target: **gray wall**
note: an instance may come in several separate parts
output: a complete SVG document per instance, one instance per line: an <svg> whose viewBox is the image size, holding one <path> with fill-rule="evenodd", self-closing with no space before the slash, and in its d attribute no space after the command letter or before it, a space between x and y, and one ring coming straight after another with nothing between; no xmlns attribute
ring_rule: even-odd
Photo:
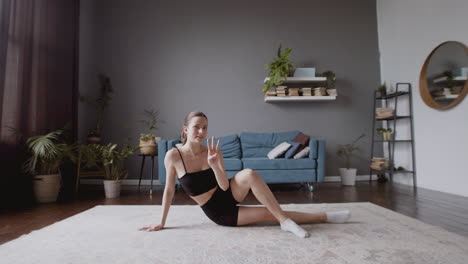
<svg viewBox="0 0 468 264"><path fill-rule="evenodd" d="M82 0L81 17L86 28L81 29L82 45L81 63L90 66L86 70L80 69L81 94L91 94L98 88L94 73L103 72L111 77L115 91L111 104L106 114L103 133L105 141L121 142L127 137L132 137L135 144L142 129L136 122L144 108L153 107L160 110L162 119L167 122L159 129L159 135L165 139L174 138L179 135L184 117L189 111L199 110L205 112L209 119L209 135L220 136L246 131L255 132L268 132L298 129L313 137L327 139L327 176L338 175L338 169L344 165L335 155L336 145L350 142L363 132L370 136L362 143L363 152L352 162L360 175L368 174L372 112L372 93L379 83L379 59L375 0L358 1L335 0L329 1L263 1L220 1L212 0L190 1L168 1ZM293 48L291 59L296 66L315 66L318 71L333 70L337 75L338 100L329 102L281 103L274 104L264 103L262 91L263 80L268 72L263 66L272 60L280 43L285 47ZM80 136L84 137L92 118L85 105L80 104ZM135 156L129 160L130 178L138 178L139 159Z"/></svg>

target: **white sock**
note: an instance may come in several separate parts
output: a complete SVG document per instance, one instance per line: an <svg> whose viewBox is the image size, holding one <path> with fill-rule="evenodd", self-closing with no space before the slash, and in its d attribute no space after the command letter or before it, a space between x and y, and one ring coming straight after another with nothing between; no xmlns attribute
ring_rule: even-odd
<svg viewBox="0 0 468 264"><path fill-rule="evenodd" d="M327 218L327 222L334 223L343 223L347 221L351 216L351 212L348 210L343 210L345 211L327 212L326 211Z"/></svg>
<svg viewBox="0 0 468 264"><path fill-rule="evenodd" d="M305 230L289 218L280 224L283 231L288 231L293 233L299 237L304 238L309 237L310 234Z"/></svg>

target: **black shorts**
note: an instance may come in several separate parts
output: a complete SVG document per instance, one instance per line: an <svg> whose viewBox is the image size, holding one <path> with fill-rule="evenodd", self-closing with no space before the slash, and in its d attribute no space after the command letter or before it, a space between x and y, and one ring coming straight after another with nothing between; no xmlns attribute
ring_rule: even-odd
<svg viewBox="0 0 468 264"><path fill-rule="evenodd" d="M219 225L226 226L237 226L237 222L238 214L239 209L237 205L238 203L234 198L231 191L230 187L224 192L218 185L218 187L209 200L203 205L201 207L204 212L210 220Z"/></svg>

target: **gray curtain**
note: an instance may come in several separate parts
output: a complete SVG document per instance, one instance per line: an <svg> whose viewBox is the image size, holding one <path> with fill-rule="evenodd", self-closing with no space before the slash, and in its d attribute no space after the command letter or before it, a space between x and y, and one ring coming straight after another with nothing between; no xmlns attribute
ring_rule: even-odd
<svg viewBox="0 0 468 264"><path fill-rule="evenodd" d="M41 133L61 128L67 123L71 122L74 136L76 137L77 111L77 96L78 50L79 0L0 0L0 167L3 171L0 175L0 210L5 209L23 207L31 204L32 200L31 180L30 176L21 173L21 165L25 157L25 151L20 148L8 127L12 127L18 130L25 136Z"/></svg>
<svg viewBox="0 0 468 264"><path fill-rule="evenodd" d="M77 93L78 45L78 22L79 0L1 0L0 9L1 16L0 35L0 142L7 142L11 140L7 126L16 128L26 135L36 132L42 132L63 127L67 122L71 122L76 131L77 113Z"/></svg>

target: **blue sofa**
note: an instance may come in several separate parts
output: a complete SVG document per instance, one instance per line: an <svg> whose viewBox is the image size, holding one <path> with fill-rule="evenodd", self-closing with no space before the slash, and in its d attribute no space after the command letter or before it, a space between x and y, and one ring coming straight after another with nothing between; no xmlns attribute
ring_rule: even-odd
<svg viewBox="0 0 468 264"><path fill-rule="evenodd" d="M323 182L325 166L325 141L322 139L315 139L311 138L309 144L310 148L310 152L308 157L300 159L287 159L283 158L271 159L267 157L268 152L281 143L286 141L290 141L295 138L299 131L287 131L289 132L261 133L243 132L239 135L231 135L220 137L220 147L223 154L225 167L228 178L232 178L235 174L243 169L248 168L252 169L259 173L266 183L307 183L312 192L312 183L317 182ZM173 140L160 140L158 143L158 165L159 179L160 183L165 184L166 180L166 172L164 164L164 160L166 152L171 149L178 143L180 143L180 139ZM206 145L206 141L202 144Z"/></svg>

